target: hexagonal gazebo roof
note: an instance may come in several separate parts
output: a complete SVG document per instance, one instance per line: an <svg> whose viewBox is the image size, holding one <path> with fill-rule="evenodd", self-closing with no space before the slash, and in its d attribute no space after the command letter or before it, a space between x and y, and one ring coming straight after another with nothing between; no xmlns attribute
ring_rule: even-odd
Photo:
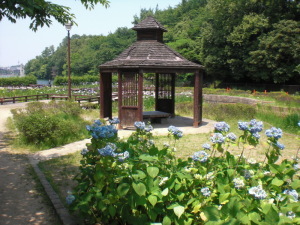
<svg viewBox="0 0 300 225"><path fill-rule="evenodd" d="M167 31L161 24L150 16L132 28L137 32L137 41L124 51L120 55L114 59L101 65L100 66L100 118L111 117L112 112L111 107L112 106L111 99L111 79L112 73L118 73L118 84L119 118L121 122L120 127L133 125L133 121L142 121L144 113L143 110L143 73L156 73L156 95L155 108L156 114L165 115L164 112L174 117L175 93L175 75L179 73L194 73L195 77L194 98L194 127L198 126L201 122L202 118L202 74L204 70L203 66L192 62L186 59L163 43L163 33Z"/></svg>

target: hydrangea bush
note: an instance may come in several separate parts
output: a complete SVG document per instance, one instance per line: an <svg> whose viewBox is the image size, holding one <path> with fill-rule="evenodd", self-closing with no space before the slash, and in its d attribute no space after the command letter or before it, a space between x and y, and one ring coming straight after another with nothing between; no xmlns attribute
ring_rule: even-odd
<svg viewBox="0 0 300 225"><path fill-rule="evenodd" d="M249 161L244 157L245 145L258 145L263 126L262 122L254 120L247 122L239 122L238 127L243 133L238 137L230 131L230 126L224 122L216 123L214 132L211 136L211 142L203 144L189 159L175 158L174 148L167 145L160 149L154 143L151 132L153 127L142 122L135 122L136 131L126 140L118 140L117 131L114 126L119 120L110 120L111 125L105 125L98 121L87 128L92 137L92 141L81 153L83 157L81 161L80 172L77 177L78 184L71 194L67 195L67 202L72 210L79 212L88 224L131 224L135 225L148 224L164 225L219 224L300 224L300 211L299 196L300 188L298 155L292 160L286 160L276 163L284 146L277 141L283 136L280 128L272 128L266 131L269 147L266 151L266 158L259 162ZM180 139L183 135L182 131L173 126L169 126L169 135L175 140ZM232 144L240 145L241 153L238 157L233 155L229 151Z"/></svg>

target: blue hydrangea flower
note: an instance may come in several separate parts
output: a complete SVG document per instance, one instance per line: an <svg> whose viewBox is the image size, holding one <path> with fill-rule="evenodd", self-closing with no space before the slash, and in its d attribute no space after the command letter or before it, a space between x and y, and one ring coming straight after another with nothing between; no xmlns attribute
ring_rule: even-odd
<svg viewBox="0 0 300 225"><path fill-rule="evenodd" d="M86 128L91 134L92 137L96 139L103 138L110 138L114 136L118 131L113 125L102 125L102 123L98 120L96 120L94 124L91 126L87 125Z"/></svg>
<svg viewBox="0 0 300 225"><path fill-rule="evenodd" d="M66 198L66 202L68 205L72 204L75 199L75 196L71 194L69 194Z"/></svg>
<svg viewBox="0 0 300 225"><path fill-rule="evenodd" d="M280 149L281 150L283 150L285 147L285 145L278 142L277 141L274 145Z"/></svg>
<svg viewBox="0 0 300 225"><path fill-rule="evenodd" d="M81 154L82 155L86 155L89 151L89 150L85 148L86 149L82 149Z"/></svg>
<svg viewBox="0 0 300 225"><path fill-rule="evenodd" d="M144 130L145 128L145 123L140 121L136 121L135 123L134 121L134 125L137 129Z"/></svg>
<svg viewBox="0 0 300 225"><path fill-rule="evenodd" d="M252 133L252 136L256 138L257 139L261 138L260 137L260 134L256 133Z"/></svg>
<svg viewBox="0 0 300 225"><path fill-rule="evenodd" d="M250 121L249 126L249 130L252 134L260 132L263 130L263 123L260 121L258 121L254 119Z"/></svg>
<svg viewBox="0 0 300 225"><path fill-rule="evenodd" d="M170 126L169 125L168 130L174 137L180 138L184 135L183 134L182 130L181 130L174 126Z"/></svg>
<svg viewBox="0 0 300 225"><path fill-rule="evenodd" d="M116 146L112 143L108 143L104 148L98 149L99 154L103 156L110 156L114 157L115 155L114 150L115 152Z"/></svg>
<svg viewBox="0 0 300 225"><path fill-rule="evenodd" d="M129 158L130 155L128 151L124 151L126 152L120 153L115 155L115 157L118 157L118 161L123 162L128 158Z"/></svg>
<svg viewBox="0 0 300 225"><path fill-rule="evenodd" d="M116 117L112 118L110 121L109 119L109 123L112 125L121 123L120 122L120 120Z"/></svg>
<svg viewBox="0 0 300 225"><path fill-rule="evenodd" d="M298 163L299 164L294 164L293 167L295 170L300 170L300 164Z"/></svg>
<svg viewBox="0 0 300 225"><path fill-rule="evenodd" d="M153 129L154 128L150 125L147 125L145 128L146 133L147 132L151 132Z"/></svg>
<svg viewBox="0 0 300 225"><path fill-rule="evenodd" d="M251 187L248 191L249 194L254 196L254 198L261 200L266 198L267 197L267 193L263 190L261 185L259 185L255 187Z"/></svg>
<svg viewBox="0 0 300 225"><path fill-rule="evenodd" d="M95 120L94 123L99 126L103 125L102 124L100 120Z"/></svg>
<svg viewBox="0 0 300 225"><path fill-rule="evenodd" d="M248 122L238 122L238 127L239 129L244 131L248 130L248 126L249 126Z"/></svg>
<svg viewBox="0 0 300 225"><path fill-rule="evenodd" d="M298 125L300 128L300 122L299 120Z"/></svg>
<svg viewBox="0 0 300 225"><path fill-rule="evenodd" d="M240 178L234 178L233 180L234 186L235 188L240 189L244 187L245 186L244 181Z"/></svg>
<svg viewBox="0 0 300 225"><path fill-rule="evenodd" d="M225 139L225 137L220 133L214 133L212 137L211 136L211 141L214 143L224 143Z"/></svg>
<svg viewBox="0 0 300 225"><path fill-rule="evenodd" d="M237 137L234 133L229 133L226 137L231 140L234 141L238 138Z"/></svg>
<svg viewBox="0 0 300 225"><path fill-rule="evenodd" d="M277 128L273 127L265 131L266 136L270 138L273 138L278 139L282 137L282 133L283 134L281 129L279 128Z"/></svg>
<svg viewBox="0 0 300 225"><path fill-rule="evenodd" d="M202 145L203 149L207 150L211 150L211 148L210 144L206 143Z"/></svg>
<svg viewBox="0 0 300 225"><path fill-rule="evenodd" d="M209 156L205 151L198 151L197 153L196 151L192 157L193 160L195 161L199 161L203 163L207 161Z"/></svg>
<svg viewBox="0 0 300 225"><path fill-rule="evenodd" d="M299 196L296 190L292 189L287 189L283 191L283 194L290 195L293 199L295 202L299 202L298 201Z"/></svg>
<svg viewBox="0 0 300 225"><path fill-rule="evenodd" d="M246 179L250 179L254 174L253 170L244 170L244 178Z"/></svg>
<svg viewBox="0 0 300 225"><path fill-rule="evenodd" d="M201 193L206 197L209 197L211 194L211 192L208 187L205 187L201 189Z"/></svg>
<svg viewBox="0 0 300 225"><path fill-rule="evenodd" d="M221 132L228 132L230 128L230 127L226 122L222 121L223 122L217 122L214 126L215 130Z"/></svg>

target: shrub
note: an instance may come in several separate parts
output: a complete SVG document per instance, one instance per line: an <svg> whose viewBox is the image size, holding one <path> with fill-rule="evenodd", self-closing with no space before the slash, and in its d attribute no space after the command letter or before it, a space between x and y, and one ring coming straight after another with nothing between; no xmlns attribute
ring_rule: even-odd
<svg viewBox="0 0 300 225"><path fill-rule="evenodd" d="M12 110L14 122L20 135L20 139L26 144L31 144L41 148L47 147L46 148L59 146L85 137L87 133L84 129L82 129L84 121L80 117L81 110L77 103L67 102L51 102L48 104L40 102L32 102L34 103L29 103L26 109L18 109Z"/></svg>
<svg viewBox="0 0 300 225"><path fill-rule="evenodd" d="M105 224L160 224L165 225L214 224L299 224L300 209L298 201L300 189L298 158L292 161L284 160L279 164L276 163L284 146L277 141L282 135L282 131L278 128L272 128L266 131L269 147L266 153L266 158L259 163L244 157L249 145L254 146L259 144L259 133L264 129L261 121L252 120L248 122L238 122L239 129L244 133L239 137L230 132L230 126L224 122L220 122L215 125L215 130L211 137L211 143L204 144L201 151L197 151L193 156L186 160L176 158L172 147L165 145L162 149L158 149L152 139L152 127L141 122L135 122L137 131L132 134L127 141L119 140L117 136L117 131L113 125L105 125L97 121L87 128L92 136L92 142L80 153L84 156L81 161L80 172L77 177L78 185L67 197L67 202L72 210L77 211L83 216L88 224L100 223ZM175 142L182 137L182 132L172 125L169 129L169 135ZM236 143L243 149L239 156L232 155L228 150L230 146Z"/></svg>
<svg viewBox="0 0 300 225"><path fill-rule="evenodd" d="M0 86L27 86L31 84L36 84L37 82L37 78L34 76L26 76L24 77L16 77L4 78L0 78Z"/></svg>

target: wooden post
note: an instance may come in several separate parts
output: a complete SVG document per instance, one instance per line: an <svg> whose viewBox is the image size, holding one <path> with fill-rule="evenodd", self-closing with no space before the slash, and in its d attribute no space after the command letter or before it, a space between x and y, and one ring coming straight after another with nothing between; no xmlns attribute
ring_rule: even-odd
<svg viewBox="0 0 300 225"><path fill-rule="evenodd" d="M159 75L157 72L155 75L155 110L158 111L158 103L159 89Z"/></svg>
<svg viewBox="0 0 300 225"><path fill-rule="evenodd" d="M195 84L194 85L194 118L193 127L197 128L202 121L202 76L202 72L200 76L200 71L196 71L194 75Z"/></svg>
<svg viewBox="0 0 300 225"><path fill-rule="evenodd" d="M175 75L177 74L173 73L175 74L171 74L171 90L172 106L172 117L176 116L175 115Z"/></svg>
<svg viewBox="0 0 300 225"><path fill-rule="evenodd" d="M112 116L112 74L110 73L100 73L100 118L104 118L107 117L111 118Z"/></svg>
<svg viewBox="0 0 300 225"><path fill-rule="evenodd" d="M139 72L138 79L138 116L137 121L143 121L143 73L141 72Z"/></svg>
<svg viewBox="0 0 300 225"><path fill-rule="evenodd" d="M122 95L123 88L122 87L123 83L122 85L122 75L121 71L118 71L118 117L120 121L120 123L118 125L118 129L122 129L123 128L121 124L122 122L122 112L121 114L123 98Z"/></svg>

